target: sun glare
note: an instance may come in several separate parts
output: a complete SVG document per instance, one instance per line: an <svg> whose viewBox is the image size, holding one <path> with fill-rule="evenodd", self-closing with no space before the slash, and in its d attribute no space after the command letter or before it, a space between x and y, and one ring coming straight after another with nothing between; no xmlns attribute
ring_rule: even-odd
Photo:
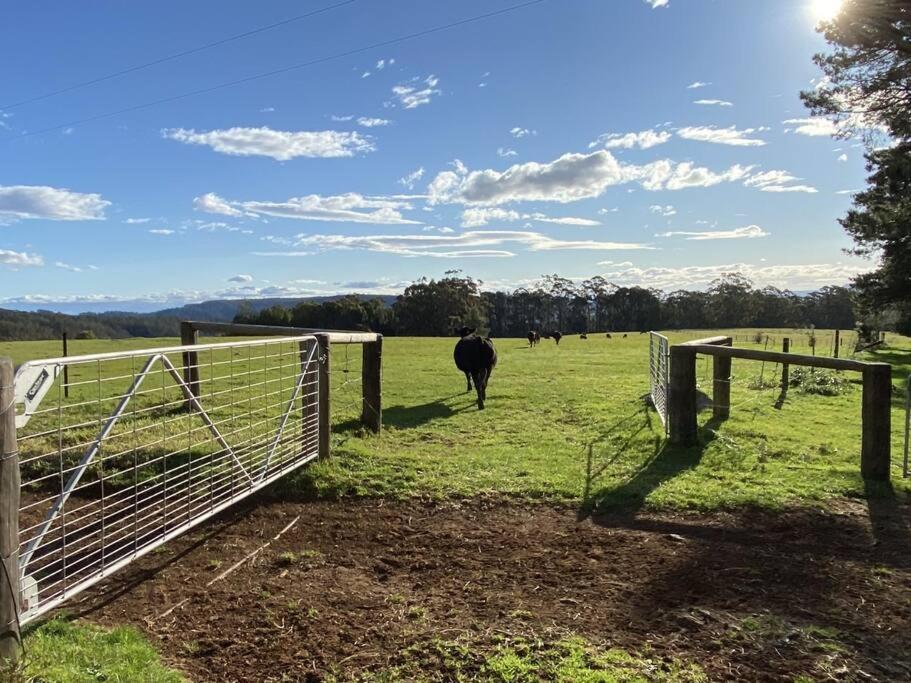
<svg viewBox="0 0 911 683"><path fill-rule="evenodd" d="M811 0L811 10L815 22L828 21L836 17L842 8L843 0Z"/></svg>

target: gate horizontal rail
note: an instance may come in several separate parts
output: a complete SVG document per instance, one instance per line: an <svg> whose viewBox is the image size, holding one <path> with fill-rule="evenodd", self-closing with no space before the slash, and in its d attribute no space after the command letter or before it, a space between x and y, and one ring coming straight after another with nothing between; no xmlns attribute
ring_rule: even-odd
<svg viewBox="0 0 911 683"><path fill-rule="evenodd" d="M17 371L14 383L14 443L18 442L18 558L12 566L16 570L18 621L27 623L128 564L320 455L322 396L327 373L321 366L328 361L314 335L305 335L85 355L26 362Z"/></svg>

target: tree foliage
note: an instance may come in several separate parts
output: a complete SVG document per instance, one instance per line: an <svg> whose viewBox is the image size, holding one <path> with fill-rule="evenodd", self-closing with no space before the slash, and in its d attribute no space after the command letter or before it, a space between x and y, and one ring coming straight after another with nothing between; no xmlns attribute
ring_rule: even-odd
<svg viewBox="0 0 911 683"><path fill-rule="evenodd" d="M878 268L860 276L855 280L866 315L888 307L896 309L904 320L901 329L911 329L911 172L911 3L897 0L845 0L841 11L832 21L822 24L821 31L832 48L831 53L815 55L814 60L825 75L816 90L802 93L802 98L815 115L828 117L837 122L839 135L864 134L873 148L867 154L868 188L854 196L854 206L840 222L854 241L853 253L879 259ZM875 142L885 143L890 136L890 145L875 148Z"/></svg>

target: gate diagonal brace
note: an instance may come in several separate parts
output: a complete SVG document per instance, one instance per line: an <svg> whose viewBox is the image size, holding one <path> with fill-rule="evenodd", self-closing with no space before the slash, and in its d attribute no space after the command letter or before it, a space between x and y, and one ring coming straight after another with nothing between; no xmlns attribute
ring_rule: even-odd
<svg viewBox="0 0 911 683"><path fill-rule="evenodd" d="M134 380L128 392L123 396L114 412L107 420L96 438L84 453L76 470L71 476L30 543L24 551L20 563L20 571L24 576L28 565L60 511L66 503L87 469L99 452L102 444L119 420L156 361L160 361L179 387L187 400L204 421L217 442L231 456L252 486L256 483L231 447L225 440L207 413L175 367L167 356L159 353L149 357L141 370ZM54 377L59 373L60 365L54 365ZM33 409L38 407L36 402ZM282 423L283 427L287 418Z"/></svg>

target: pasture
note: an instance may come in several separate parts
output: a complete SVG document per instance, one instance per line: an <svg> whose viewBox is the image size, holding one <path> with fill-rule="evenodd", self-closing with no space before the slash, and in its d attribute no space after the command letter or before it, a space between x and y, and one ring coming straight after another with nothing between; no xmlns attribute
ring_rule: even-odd
<svg viewBox="0 0 911 683"><path fill-rule="evenodd" d="M383 362L384 430L370 435L355 422L359 349L333 348L333 456L282 479L267 492L140 560L68 607L76 623L39 625L25 642L35 648L28 673L41 676L59 649L98 641L79 624L130 625L144 632L166 663L196 680L250 680L302 680L692 680L771 677L811 680L860 671L880 680L911 676L911 637L903 617L911 607L907 494L911 487L894 467L892 486L869 486L859 477L860 378L846 374L829 396L792 387L782 402L776 365L734 360L730 420L718 424L703 412L699 448L667 448L659 417L642 400L648 389L648 336L613 334L548 341L531 350L525 339L495 339L499 360L489 385L486 411L479 412L451 358L454 339L386 338ZM904 417L902 389L911 367L911 340L890 335L886 348L859 356L893 363L893 462L900 462ZM71 342L70 354L176 344L174 339ZM0 343L0 353L18 361L59 355L56 342ZM766 336L789 335L796 353L810 352L802 332L737 330L735 345L763 348ZM221 571L254 551L255 558L208 588ZM831 353L831 336L817 330L816 354ZM699 382L711 384L710 361L700 360ZM672 344L710 333L671 333ZM154 669L145 652L136 670ZM79 667L67 680L90 680ZM296 518L287 533L263 547Z"/></svg>

